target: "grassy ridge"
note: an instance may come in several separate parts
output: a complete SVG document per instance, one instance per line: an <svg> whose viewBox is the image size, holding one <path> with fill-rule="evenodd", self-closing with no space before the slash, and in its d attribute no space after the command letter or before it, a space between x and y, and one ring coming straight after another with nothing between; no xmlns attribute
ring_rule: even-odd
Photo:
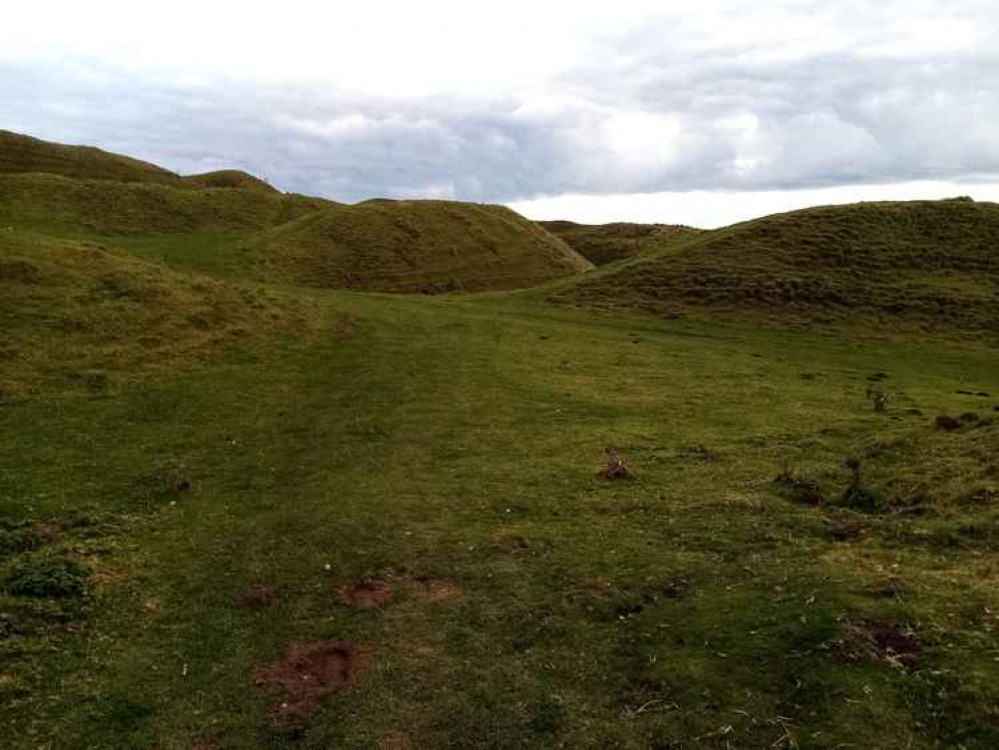
<svg viewBox="0 0 999 750"><path fill-rule="evenodd" d="M9 401L68 388L104 394L118 381L156 373L163 376L211 359L223 351L257 346L264 340L287 335L307 336L319 326L320 313L307 301L293 299L264 290L240 287L203 277L183 276L93 243L56 239L20 231L1 231L0 242L0 401Z"/></svg>
<svg viewBox="0 0 999 750"><path fill-rule="evenodd" d="M323 199L265 191L233 188L188 189L155 184L141 184L100 180L85 180L45 174L0 175L0 224L44 229L49 232L60 230L83 231L99 235L204 234L248 234L286 222L335 204Z"/></svg>
<svg viewBox="0 0 999 750"><path fill-rule="evenodd" d="M187 176L183 178L186 183L199 188L236 188L258 190L275 193L279 191L268 183L243 171L237 170L221 170L211 172Z"/></svg>
<svg viewBox="0 0 999 750"><path fill-rule="evenodd" d="M957 200L862 204L816 208L767 217L696 236L682 244L586 279L557 295L560 301L606 307L628 307L662 313L744 319L779 325L834 325L866 330L992 337L999 329L999 246L999 205Z"/></svg>
<svg viewBox="0 0 999 750"><path fill-rule="evenodd" d="M669 243L678 242L696 235L703 231L682 225L642 224L620 222L600 225L588 225L567 221L540 221L540 225L563 240L581 255L597 266L637 255L647 250L657 248Z"/></svg>
<svg viewBox="0 0 999 750"><path fill-rule="evenodd" d="M338 206L274 229L259 236L250 244L266 275L312 286L376 291L407 292L472 291L521 287L584 272L591 265L562 241L505 207L441 201L371 201L355 206Z"/></svg>
<svg viewBox="0 0 999 750"><path fill-rule="evenodd" d="M0 173L48 173L83 179L100 179L124 182L136 182L183 186L183 180L179 175L152 164L92 147L57 144L0 129Z"/></svg>

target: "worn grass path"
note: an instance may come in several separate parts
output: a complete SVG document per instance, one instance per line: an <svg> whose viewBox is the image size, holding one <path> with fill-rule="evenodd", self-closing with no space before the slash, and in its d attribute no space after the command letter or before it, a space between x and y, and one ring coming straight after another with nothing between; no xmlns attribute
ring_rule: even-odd
<svg viewBox="0 0 999 750"><path fill-rule="evenodd" d="M837 497L847 480L843 460L873 442L946 439L930 427L935 414L989 409L998 401L955 391L999 393L997 357L985 349L838 340L687 323L590 317L517 299L426 300L319 294L331 308L329 334L316 342L287 341L164 381L130 383L101 396L57 394L0 407L0 519L49 529L45 547L86 561L91 593L80 605L47 604L5 594L6 637L0 640L0 720L11 748L845 748L990 748L999 745L999 664L992 612L999 612L990 507L969 508L979 533L953 532L953 510L873 514L790 503L771 483L783 456ZM278 731L271 720L283 697L254 686L254 666L277 660L291 642L324 639L362 643L370 658L349 685L328 695L297 731ZM379 608L345 607L340 591L364 580L382 581L391 593ZM615 444L635 469L635 479L613 484L596 476L606 444ZM875 414L863 392L878 371L893 399L887 415ZM259 585L277 589L270 606L240 607L235 599ZM900 637L901 662L879 626ZM4 566L24 555L7 550Z"/></svg>

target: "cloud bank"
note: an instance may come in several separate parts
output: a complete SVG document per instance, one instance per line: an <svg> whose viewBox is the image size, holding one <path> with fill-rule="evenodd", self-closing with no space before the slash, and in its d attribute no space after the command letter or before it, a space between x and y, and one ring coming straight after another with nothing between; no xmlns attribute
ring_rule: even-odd
<svg viewBox="0 0 999 750"><path fill-rule="evenodd" d="M207 11L181 1L157 27L116 2L96 2L86 15L58 2L13 11L15 21L0 34L0 126L59 141L89 143L138 156L185 173L228 167L243 168L289 190L354 201L376 196L449 198L528 205L560 196L614 196L701 191L728 196L917 182L978 185L999 184L999 10L980 2L837 3L802 1L767 4L710 0L693 12L663 11L661 2L568 6L561 13L514 1L484 20L460 3L430 3L404 12L394 3L375 2L358 16L312 15L311 4L288 2L279 22L224 2ZM53 31L40 40L29 29L46 12Z"/></svg>

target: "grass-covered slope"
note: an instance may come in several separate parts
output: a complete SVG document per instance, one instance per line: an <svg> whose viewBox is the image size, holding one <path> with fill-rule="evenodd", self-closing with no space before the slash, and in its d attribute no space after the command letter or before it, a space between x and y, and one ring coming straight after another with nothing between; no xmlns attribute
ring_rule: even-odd
<svg viewBox="0 0 999 750"><path fill-rule="evenodd" d="M92 147L63 145L0 129L0 173L50 173L76 178L112 180L122 182L138 182L174 185L179 186L185 184L179 175L152 164Z"/></svg>
<svg viewBox="0 0 999 750"><path fill-rule="evenodd" d="M250 346L276 336L301 336L316 328L316 309L306 300L294 300L265 291L237 286L202 277L182 275L91 243L57 239L19 231L4 230L0 232L0 402L69 387L103 391L119 380L156 372L161 376L173 375L199 361L211 359L222 350Z"/></svg>
<svg viewBox="0 0 999 750"><path fill-rule="evenodd" d="M996 426L968 418L952 431L935 427L936 415L995 414L999 382L996 354L984 347L856 341L692 322L598 316L497 297L446 300L323 293L316 296L351 313L312 339L253 348L255 357L122 386L106 394L63 393L0 405L0 713L5 748L209 749L266 748L678 750L890 748L993 750L999 746L999 589L996 585ZM785 464L797 482L817 481L823 500L806 505L773 478ZM609 442L630 462L634 477L613 482L597 475ZM865 502L847 496L850 457L860 458ZM872 384L889 394L888 411L876 413L864 392Z"/></svg>
<svg viewBox="0 0 999 750"><path fill-rule="evenodd" d="M199 188L238 188L256 190L261 190L267 192L280 192L272 186L263 180L243 171L237 170L221 170L211 172L187 176L183 178L186 183Z"/></svg>
<svg viewBox="0 0 999 750"><path fill-rule="evenodd" d="M226 234L246 234L272 227L335 204L327 200L258 189L224 188L193 189L155 184L143 184L103 180L75 179L53 174L0 174L0 225L23 226L52 232L65 231L81 231L102 235L143 235L205 233Z"/></svg>
<svg viewBox="0 0 999 750"><path fill-rule="evenodd" d="M682 225L642 224L621 222L599 225L578 224L570 221L538 221L541 226L562 239L581 255L594 264L599 266L649 250L661 247L699 234L702 230Z"/></svg>
<svg viewBox="0 0 999 750"><path fill-rule="evenodd" d="M721 316L774 324L822 324L873 330L979 335L999 332L999 205L963 200L871 203L813 208L763 218L699 235L668 249L593 275L557 295L559 301L598 306L627 307L663 313Z"/></svg>
<svg viewBox="0 0 999 750"><path fill-rule="evenodd" d="M269 275L306 285L371 291L410 292L469 291L516 288L583 273L592 265L553 235L505 207L441 201L378 201L352 206L338 206L266 232L252 243L251 250Z"/></svg>

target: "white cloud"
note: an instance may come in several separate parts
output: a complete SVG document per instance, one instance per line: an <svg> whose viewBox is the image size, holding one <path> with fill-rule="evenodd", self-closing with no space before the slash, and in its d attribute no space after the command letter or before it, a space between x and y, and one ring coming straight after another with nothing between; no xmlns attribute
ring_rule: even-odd
<svg viewBox="0 0 999 750"><path fill-rule="evenodd" d="M969 184L927 181L895 184L881 184L788 191L701 191L606 195L563 195L509 203L510 207L532 220L565 219L588 224L598 224L622 221L645 223L683 224L704 228L716 228L762 216L814 206L852 203L860 201L936 199L968 195L977 200L999 202L999 184Z"/></svg>
<svg viewBox="0 0 999 750"><path fill-rule="evenodd" d="M444 195L461 199L517 203L609 218L641 215L657 220L717 225L738 214L826 196L818 189L862 185L851 196L927 181L999 183L999 45L999 8L990 0L889 0L884 2L797 0L700 0L696 3L655 0L580 1L570 6L526 0L487 5L445 0L408 3L374 0L349 6L293 0L267 5L249 2L186 0L154 5L116 0L37 0L7 9L0 30L0 125L55 140L92 143L187 171L225 163L262 174L279 187L351 201L377 196Z"/></svg>

